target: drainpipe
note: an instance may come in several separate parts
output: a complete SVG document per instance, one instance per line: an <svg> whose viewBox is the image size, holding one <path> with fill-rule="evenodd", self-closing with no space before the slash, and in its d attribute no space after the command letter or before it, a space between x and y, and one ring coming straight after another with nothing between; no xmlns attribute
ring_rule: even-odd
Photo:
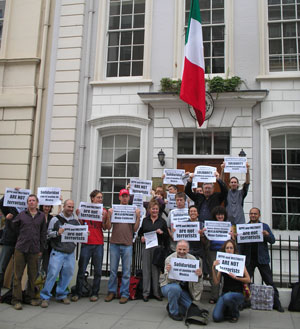
<svg viewBox="0 0 300 329"><path fill-rule="evenodd" d="M88 19L87 38L86 37L87 42L86 44L87 56L85 57L84 68L83 96L82 107L81 112L82 114L80 130L81 134L80 136L79 149L78 173L78 184L76 192L75 202L78 203L80 200L80 196L82 184L83 164L83 158L85 147L85 140L86 120L86 116L88 101L88 90L89 80L90 54L91 44L92 28L94 8L94 1L90 0L89 3L88 15Z"/></svg>
<svg viewBox="0 0 300 329"><path fill-rule="evenodd" d="M33 140L31 163L30 182L29 187L33 193L34 192L36 176L36 172L38 153L39 138L40 122L42 106L43 91L44 85L45 63L47 46L48 36L49 23L50 9L50 0L46 0L45 8L43 29L41 50L41 54L40 71L38 83L37 94L37 101L35 118Z"/></svg>

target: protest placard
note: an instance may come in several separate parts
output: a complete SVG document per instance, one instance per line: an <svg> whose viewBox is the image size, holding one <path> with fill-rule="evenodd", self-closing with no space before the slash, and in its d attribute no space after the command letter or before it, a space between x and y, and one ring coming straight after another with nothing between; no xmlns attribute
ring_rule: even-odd
<svg viewBox="0 0 300 329"><path fill-rule="evenodd" d="M144 217L144 216L146 212L145 208L143 204L143 194L139 193L135 194L134 193L133 201L132 203L139 209L140 209L141 214L141 218Z"/></svg>
<svg viewBox="0 0 300 329"><path fill-rule="evenodd" d="M175 207L176 209L176 203L175 198L176 194L175 193L171 193L167 192L167 201L168 201L166 205L166 208L170 210L174 209Z"/></svg>
<svg viewBox="0 0 300 329"><path fill-rule="evenodd" d="M80 202L79 209L80 213L78 218L82 220L90 220L102 222L103 204L94 203Z"/></svg>
<svg viewBox="0 0 300 329"><path fill-rule="evenodd" d="M216 269L221 272L227 273L231 273L237 276L242 277L243 277L244 273L245 263L245 256L243 255L232 254L228 253L218 252L217 253L216 259L219 260L220 264L216 266Z"/></svg>
<svg viewBox="0 0 300 329"><path fill-rule="evenodd" d="M184 183L182 179L183 178L185 174L185 170L179 169L164 169L164 173L165 177L164 176L163 184L169 184L180 185L184 185Z"/></svg>
<svg viewBox="0 0 300 329"><path fill-rule="evenodd" d="M181 222L188 221L190 218L188 212L188 208L179 209L177 208L172 210L171 209L170 215L171 223L177 222Z"/></svg>
<svg viewBox="0 0 300 329"><path fill-rule="evenodd" d="M61 236L61 242L71 242L78 243L76 242L82 243L86 243L88 240L88 226L86 225L78 225L64 224L63 229L64 227L64 231Z"/></svg>
<svg viewBox="0 0 300 329"><path fill-rule="evenodd" d="M47 205L51 206L57 205L61 205L60 194L61 196L61 188L51 187L38 187L37 194L37 196L39 200L39 204L42 205Z"/></svg>
<svg viewBox="0 0 300 329"><path fill-rule="evenodd" d="M151 248L157 246L158 246L158 240L156 231L154 231L150 232L144 233L145 243L145 249Z"/></svg>
<svg viewBox="0 0 300 329"><path fill-rule="evenodd" d="M195 272L200 267L199 262L199 260L186 259L182 258L171 258L170 262L171 268L171 269L168 274L169 279L176 279L174 280L193 282L198 282L198 277Z"/></svg>
<svg viewBox="0 0 300 329"><path fill-rule="evenodd" d="M21 189L17 190L12 188L6 188L5 190L4 201L3 205L8 207L25 208L23 209L27 208L27 199L30 194L31 194L31 190L27 189Z"/></svg>
<svg viewBox="0 0 300 329"><path fill-rule="evenodd" d="M210 183L214 183L216 182L216 178L215 173L216 173L216 169L215 167L207 166L197 166L194 171L193 183L194 182Z"/></svg>
<svg viewBox="0 0 300 329"><path fill-rule="evenodd" d="M152 185L152 181L150 180L142 180L130 178L130 194L135 194L137 193L145 195L151 196Z"/></svg>
<svg viewBox="0 0 300 329"><path fill-rule="evenodd" d="M262 223L259 223L255 224L238 224L236 225L237 231L237 242L239 243L243 243L262 242L263 240L263 232L262 234L263 229L263 225Z"/></svg>
<svg viewBox="0 0 300 329"><path fill-rule="evenodd" d="M216 221L205 221L204 226L206 229L204 233L208 240L223 241L229 240L230 238L230 234L231 224L230 222Z"/></svg>
<svg viewBox="0 0 300 329"><path fill-rule="evenodd" d="M200 241L199 226L199 222L176 222L172 225L175 230L174 234L173 232L173 237L174 241L184 240L189 241Z"/></svg>
<svg viewBox="0 0 300 329"><path fill-rule="evenodd" d="M246 162L247 164L247 158L245 157L225 157L224 159L225 165L224 172L227 173L246 173L247 171Z"/></svg>
<svg viewBox="0 0 300 329"><path fill-rule="evenodd" d="M129 223L134 224L136 221L136 214L135 212L137 208L135 205L112 205L113 210L113 214L111 220L112 223Z"/></svg>

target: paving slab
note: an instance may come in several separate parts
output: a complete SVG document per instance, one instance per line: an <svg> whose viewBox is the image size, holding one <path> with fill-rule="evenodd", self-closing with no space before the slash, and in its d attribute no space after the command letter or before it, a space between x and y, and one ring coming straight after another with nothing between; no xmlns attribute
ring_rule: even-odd
<svg viewBox="0 0 300 329"><path fill-rule="evenodd" d="M121 318L123 316L117 314L113 315L108 315L93 313L85 313L80 316L66 325L65 328L76 329L93 329L97 328L106 329L112 328Z"/></svg>

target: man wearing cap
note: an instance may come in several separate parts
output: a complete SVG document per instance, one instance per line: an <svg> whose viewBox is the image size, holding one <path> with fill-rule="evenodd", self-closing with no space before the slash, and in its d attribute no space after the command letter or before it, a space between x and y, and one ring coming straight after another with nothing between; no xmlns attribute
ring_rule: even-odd
<svg viewBox="0 0 300 329"><path fill-rule="evenodd" d="M122 261L122 280L120 290L120 295L121 297L119 303L123 304L127 303L129 296L129 287L131 270L132 256L132 252L133 234L138 230L140 221L140 210L136 208L136 220L135 224L125 223L114 223L112 226L111 219L114 210L109 208L106 228L110 230L113 225L110 243L110 276L108 284L108 293L105 299L106 302L110 302L115 298L117 290L117 275L120 257ZM125 206L129 204L130 197L128 189L121 189L119 195L120 204Z"/></svg>

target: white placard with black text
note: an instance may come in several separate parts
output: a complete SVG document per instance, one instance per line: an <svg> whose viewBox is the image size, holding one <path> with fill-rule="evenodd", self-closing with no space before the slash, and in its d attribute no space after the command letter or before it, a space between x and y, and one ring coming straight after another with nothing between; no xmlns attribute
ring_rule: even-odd
<svg viewBox="0 0 300 329"><path fill-rule="evenodd" d="M230 235L231 224L230 222L216 221L205 221L203 226L207 229L203 232L208 240L223 241L229 240L231 238Z"/></svg>
<svg viewBox="0 0 300 329"><path fill-rule="evenodd" d="M60 201L61 192L61 188L53 187L38 187L37 194L37 196L39 200L39 204L42 205L46 205L50 206L61 205L61 199Z"/></svg>
<svg viewBox="0 0 300 329"><path fill-rule="evenodd" d="M64 231L61 236L61 242L67 242L82 243L86 243L88 240L88 226L86 225L77 225L65 224L63 225Z"/></svg>
<svg viewBox="0 0 300 329"><path fill-rule="evenodd" d="M152 185L152 181L150 180L142 180L130 178L130 194L136 194L136 193L145 195L150 196L151 196Z"/></svg>
<svg viewBox="0 0 300 329"><path fill-rule="evenodd" d="M179 169L164 169L164 173L165 177L164 176L163 184L183 185L184 185L184 183L182 179L183 178L185 174L185 170Z"/></svg>
<svg viewBox="0 0 300 329"><path fill-rule="evenodd" d="M196 222L176 222L172 225L175 230L174 234L173 232L173 237L174 241L186 240L187 241L200 241L199 227L199 223L198 221Z"/></svg>
<svg viewBox="0 0 300 329"><path fill-rule="evenodd" d="M24 209L27 208L27 199L30 194L31 194L31 190L27 189L21 189L17 190L12 188L6 188L4 197L4 201L3 206L9 207L24 208Z"/></svg>
<svg viewBox="0 0 300 329"><path fill-rule="evenodd" d="M258 223L256 224L238 224L236 225L237 233L237 242L239 243L243 243L262 242L263 240L263 225L262 223Z"/></svg>
<svg viewBox="0 0 300 329"><path fill-rule="evenodd" d="M80 213L78 218L82 220L90 220L102 222L103 204L90 203L84 202L80 202L79 209Z"/></svg>
<svg viewBox="0 0 300 329"><path fill-rule="evenodd" d="M220 264L216 266L216 269L221 272L227 273L231 273L237 276L242 277L244 276L245 260L246 257L243 255L232 254L228 253L218 252L217 251L216 260L219 260Z"/></svg>
<svg viewBox="0 0 300 329"><path fill-rule="evenodd" d="M199 267L199 260L186 259L182 258L171 258L170 261L171 269L168 274L168 278L178 280L180 281L197 282L199 278L195 272Z"/></svg>
<svg viewBox="0 0 300 329"><path fill-rule="evenodd" d="M216 169L215 167L207 166L197 166L194 171L193 183L194 182L210 183L214 183L216 182L216 178L215 173L216 173Z"/></svg>
<svg viewBox="0 0 300 329"><path fill-rule="evenodd" d="M137 207L134 205L112 205L113 211L112 217L111 220L112 223L126 223L135 224L136 220L136 211Z"/></svg>
<svg viewBox="0 0 300 329"><path fill-rule="evenodd" d="M224 159L225 165L224 172L227 173L245 173L247 172L247 168L246 164L247 162L247 158L245 157L225 157Z"/></svg>

